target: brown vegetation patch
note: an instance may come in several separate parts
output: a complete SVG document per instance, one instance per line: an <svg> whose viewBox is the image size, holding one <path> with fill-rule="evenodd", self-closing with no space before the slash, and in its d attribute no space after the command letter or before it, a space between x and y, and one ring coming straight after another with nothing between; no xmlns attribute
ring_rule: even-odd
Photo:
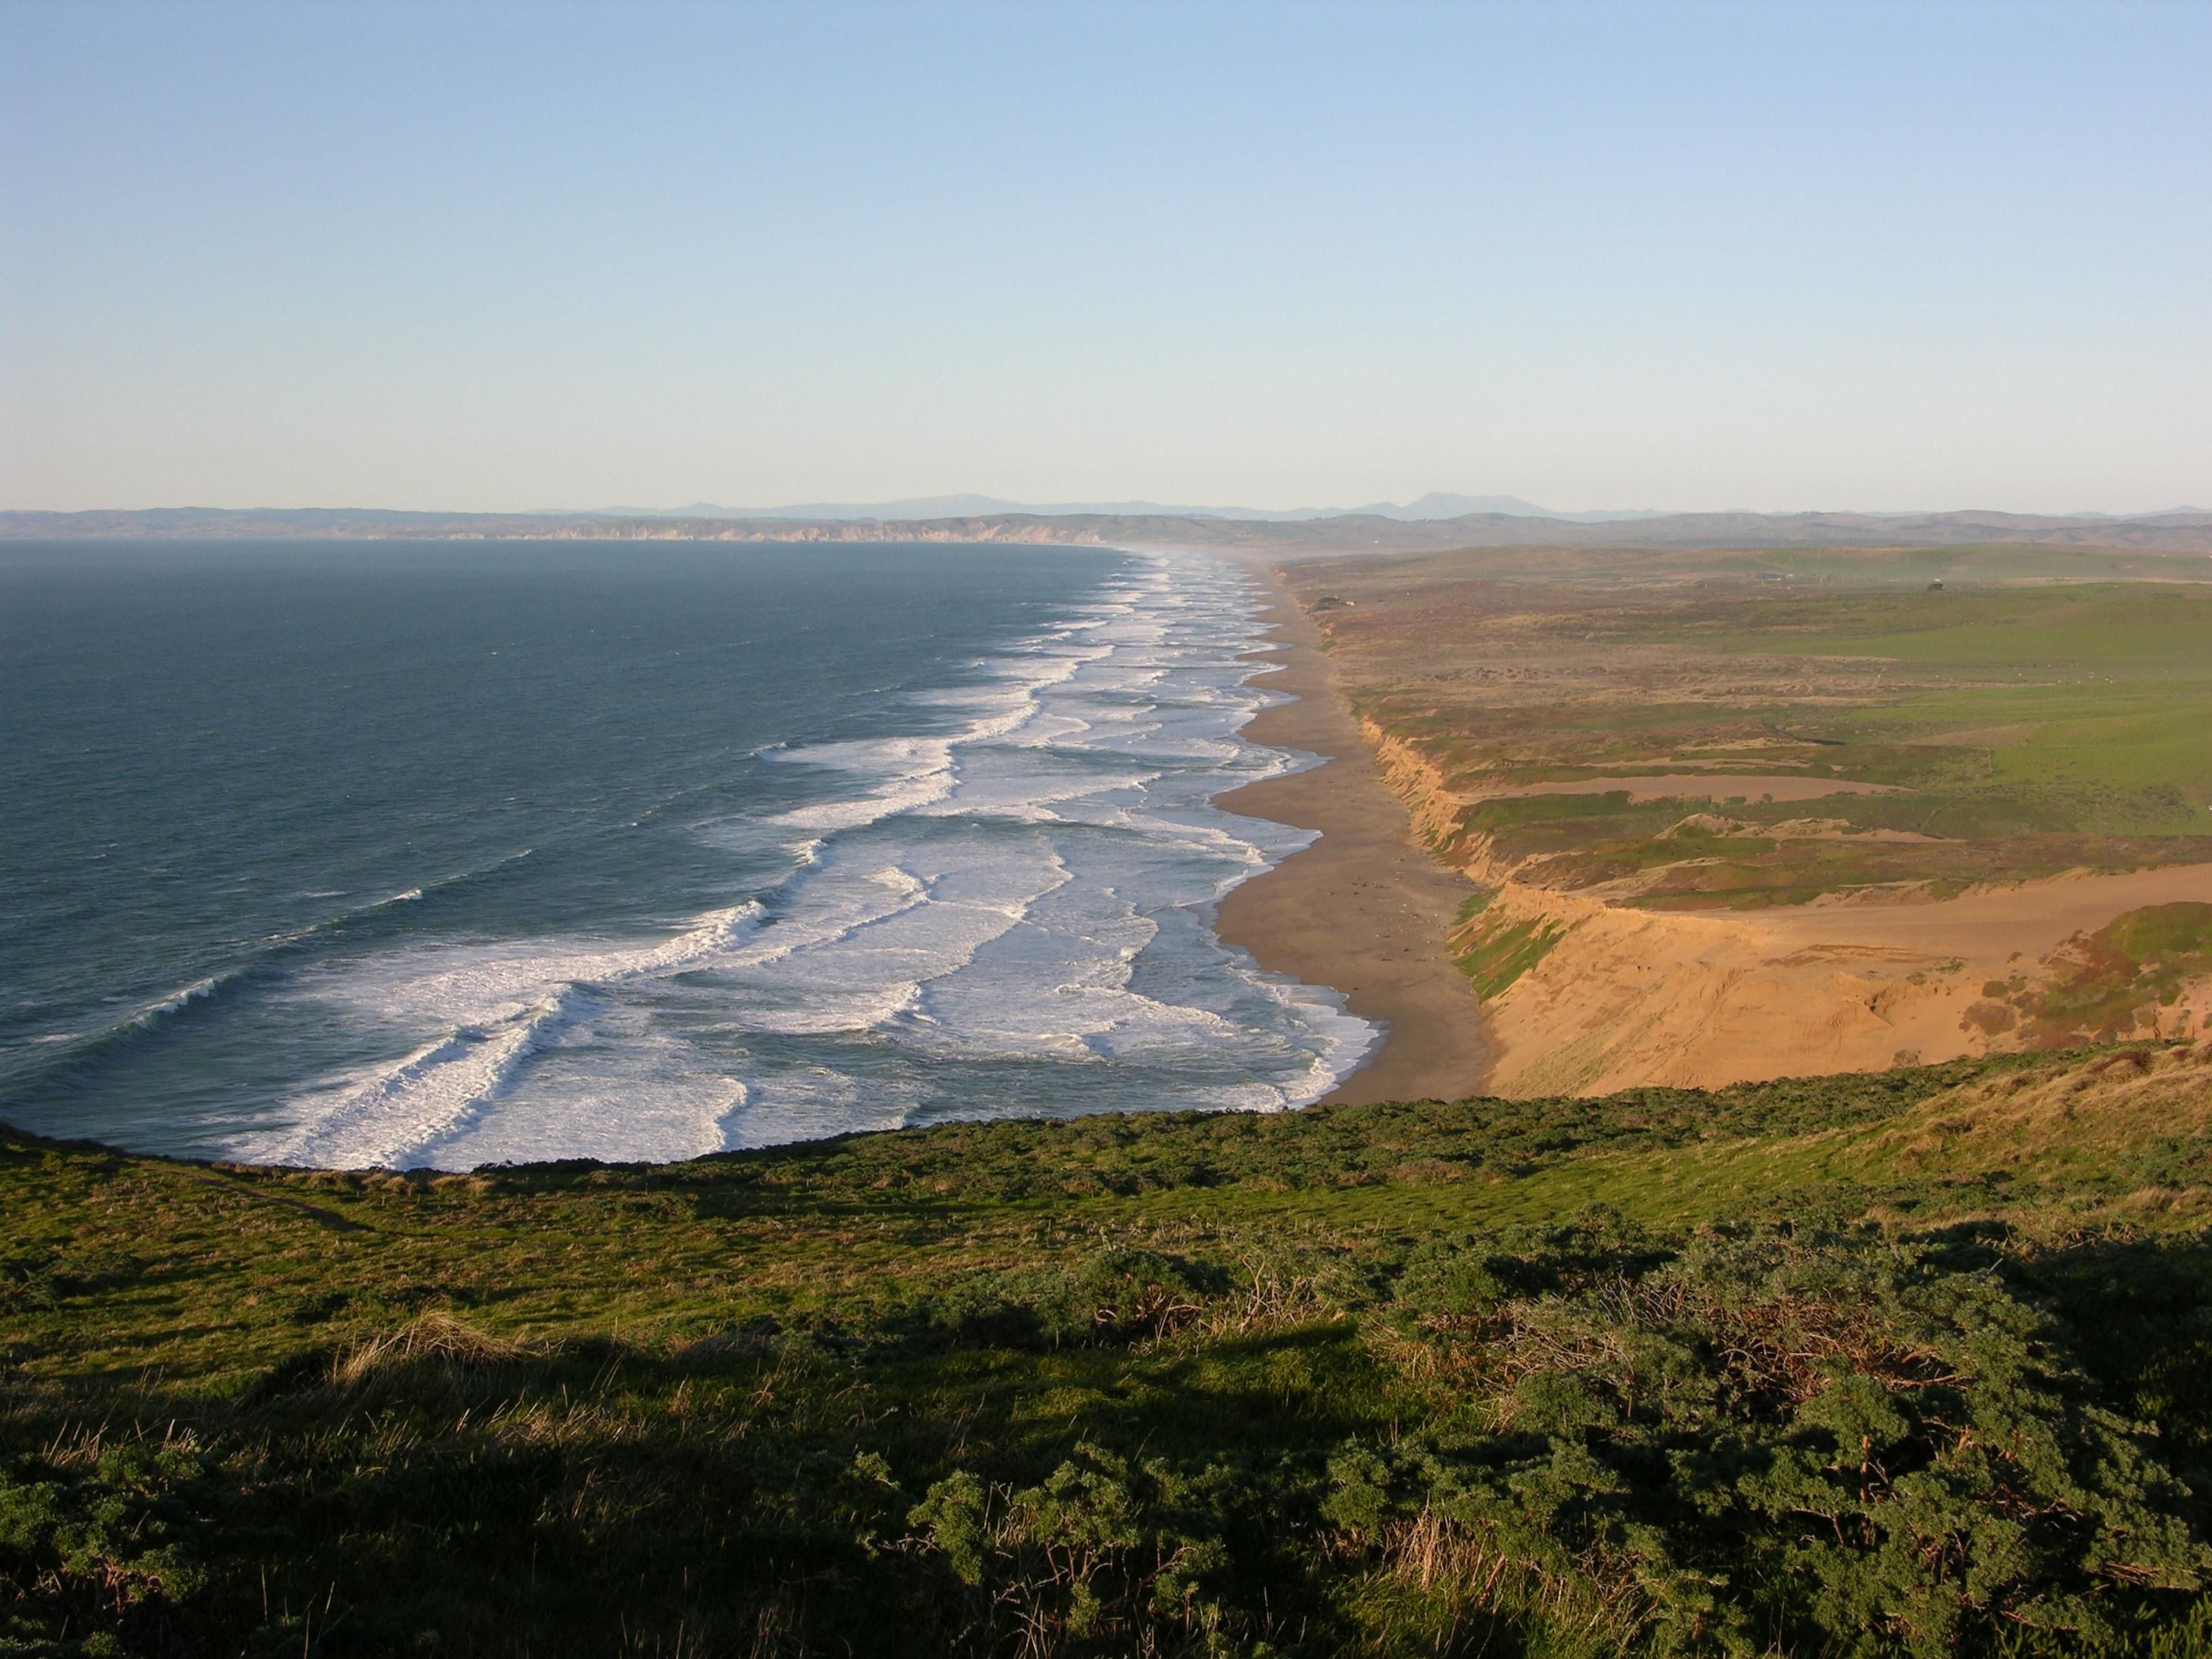
<svg viewBox="0 0 2212 1659"><path fill-rule="evenodd" d="M2002 1169L2051 1176L2087 1158L2138 1154L2160 1144L2172 1144L2191 1170L2212 1162L2212 1041L2166 1048L2133 1048L2055 1071L2023 1072L1978 1083L1936 1097L1881 1141L1905 1168L1967 1171Z"/></svg>
<svg viewBox="0 0 2212 1659"><path fill-rule="evenodd" d="M2044 960L2048 977L2039 982L1991 983L1966 1017L1985 1029L2005 1030L2020 1025L2025 1046L2050 1048L2136 1037L2186 1034L2199 1022L2212 985L2212 903L2180 902L2130 910L2093 933L2077 933Z"/></svg>

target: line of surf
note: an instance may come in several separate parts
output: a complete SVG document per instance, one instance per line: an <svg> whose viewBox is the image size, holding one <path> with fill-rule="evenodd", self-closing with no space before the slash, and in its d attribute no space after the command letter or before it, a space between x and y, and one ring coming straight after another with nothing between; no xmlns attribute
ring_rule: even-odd
<svg viewBox="0 0 2212 1659"><path fill-rule="evenodd" d="M421 902L428 896L481 878L532 855L534 848L524 848L479 866L346 909L265 939L244 958L154 999L128 1016L88 1033L53 1040L50 1056L10 1085L9 1095L17 1097L133 1043L167 1034L179 1021L214 1012L227 997L277 979L289 963L335 937Z"/></svg>
<svg viewBox="0 0 2212 1659"><path fill-rule="evenodd" d="M607 998L640 982L708 974L718 986L784 972L785 1004L726 1011L740 1028L780 1036L879 1031L965 1054L1024 1035L947 1026L928 1003L929 988L957 979L984 950L1033 919L1034 906L1068 882L1066 867L1045 868L991 903L950 896L893 857L864 870L866 836L890 820L946 818L969 824L1056 823L1060 809L1115 783L1133 794L1121 819L1089 825L1156 849L1205 848L1232 862L1214 897L1279 860L1232 815L1211 807L1179 817L1148 795L1159 774L1129 763L1171 724L1153 693L1174 666L1168 628L1194 606L1225 604L1225 634L1200 665L1212 673L1243 663L1226 688L1198 686L1184 695L1205 729L1180 737L1180 752L1243 763L1224 787L1299 767L1303 757L1256 748L1221 722L1270 699L1248 684L1270 665L1243 659L1262 636L1261 596L1243 573L1194 598L1160 556L1139 556L1133 569L1060 622L982 660L983 681L920 695L915 704L968 714L954 729L761 750L774 762L811 765L846 789L768 817L768 829L793 836L791 872L745 905L696 915L659 942L514 941L462 955L453 971L417 975L410 994L446 1012L404 1055L295 1097L293 1123L240 1149L271 1161L340 1164L444 1163L525 1086L533 1066L605 1010ZM1059 1030L1027 1034L1060 1058L1114 1059L1130 1042L1200 1038L1216 1015L1151 1000L1130 988L1128 968L1154 926L1133 916L1126 939L1049 1011ZM1233 951L1234 969L1310 1035L1312 1059L1302 1075L1250 1093L1247 1103L1279 1108L1320 1098L1363 1060L1380 1034L1325 988L1295 985ZM1098 769L1102 777L1032 781L1002 800L962 795L969 761L1013 748ZM1099 683L1099 705L1086 717L1046 709L1047 694L1089 671ZM1107 717L1123 717L1127 740L1106 749L1085 745ZM832 984L841 951L876 976ZM756 1079L730 1079L730 1113L750 1103ZM639 1146L635 1156L684 1155L691 1147ZM799 974L799 960L826 965L823 974Z"/></svg>

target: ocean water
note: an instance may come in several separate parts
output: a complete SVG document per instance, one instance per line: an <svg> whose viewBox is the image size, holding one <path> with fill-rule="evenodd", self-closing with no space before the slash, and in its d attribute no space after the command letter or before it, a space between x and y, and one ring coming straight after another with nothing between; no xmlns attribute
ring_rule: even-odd
<svg viewBox="0 0 2212 1659"><path fill-rule="evenodd" d="M1318 1098L1376 1039L1331 993L1266 974L1210 931L1218 896L1305 843L1306 834L1212 807L1214 793L1301 763L1236 735L1267 696L1252 580L1217 560L1085 549L544 543L0 544L0 1116L29 1129L167 1152L324 1165L449 1168L568 1157L653 1160L950 1118L1200 1107L1272 1110Z"/></svg>

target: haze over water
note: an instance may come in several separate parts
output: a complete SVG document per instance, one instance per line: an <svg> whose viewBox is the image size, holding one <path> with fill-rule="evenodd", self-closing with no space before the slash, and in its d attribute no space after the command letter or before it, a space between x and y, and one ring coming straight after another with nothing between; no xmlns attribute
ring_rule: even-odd
<svg viewBox="0 0 2212 1659"><path fill-rule="evenodd" d="M0 555L0 689L9 786L0 848L15 897L0 917L0 1114L27 1127L155 1151L322 1164L449 1167L566 1157L652 1159L939 1119L1151 1107L1279 1108L1323 1094L1375 1036L1332 995L1268 977L1209 931L1212 901L1309 837L1209 806L1212 793L1296 763L1234 735L1266 696L1251 680L1257 592L1224 563L1102 550L538 544L15 545Z"/></svg>

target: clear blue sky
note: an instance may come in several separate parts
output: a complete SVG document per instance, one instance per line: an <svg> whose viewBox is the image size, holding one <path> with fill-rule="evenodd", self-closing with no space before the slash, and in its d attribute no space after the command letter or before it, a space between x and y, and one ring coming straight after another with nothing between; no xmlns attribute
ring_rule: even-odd
<svg viewBox="0 0 2212 1659"><path fill-rule="evenodd" d="M1557 507L2144 509L2212 500L2212 3L1322 5L164 4L0 3L0 507L344 504L479 508L874 499L971 489L1038 501L1132 497L1266 505L1344 504L1439 489L1515 493Z"/></svg>

